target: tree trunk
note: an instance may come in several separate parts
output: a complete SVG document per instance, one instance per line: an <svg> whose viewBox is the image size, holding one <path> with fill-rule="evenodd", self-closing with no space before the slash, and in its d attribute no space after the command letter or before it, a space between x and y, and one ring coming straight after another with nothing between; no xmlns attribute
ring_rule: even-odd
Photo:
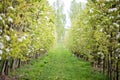
<svg viewBox="0 0 120 80"><path fill-rule="evenodd" d="M105 63L106 65L105 58L107 57L104 57L103 62L103 76L105 73Z"/></svg>
<svg viewBox="0 0 120 80"><path fill-rule="evenodd" d="M17 67L17 59L14 59L13 61L12 70L14 71Z"/></svg>
<svg viewBox="0 0 120 80"><path fill-rule="evenodd" d="M8 73L8 61L10 60L6 59L3 63L2 71L2 75L7 75Z"/></svg>

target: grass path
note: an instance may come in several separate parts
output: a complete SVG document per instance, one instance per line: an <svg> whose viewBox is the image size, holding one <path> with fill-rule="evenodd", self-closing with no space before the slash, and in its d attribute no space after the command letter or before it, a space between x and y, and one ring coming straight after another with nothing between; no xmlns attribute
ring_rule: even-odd
<svg viewBox="0 0 120 80"><path fill-rule="evenodd" d="M47 55L43 56L43 57L33 61L28 65L26 65L23 67L22 67L15 72L11 74L16 75L20 75L24 76L19 80L105 80L103 79L102 79L102 75L100 73L92 71L92 68L91 68L89 63L87 62L86 62L79 60L75 57L66 49L61 45L57 45L59 46L55 47L49 51Z"/></svg>

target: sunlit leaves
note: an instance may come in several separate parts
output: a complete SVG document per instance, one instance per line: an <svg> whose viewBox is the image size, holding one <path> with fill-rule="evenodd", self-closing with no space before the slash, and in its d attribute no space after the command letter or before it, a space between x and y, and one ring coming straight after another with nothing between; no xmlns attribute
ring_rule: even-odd
<svg viewBox="0 0 120 80"><path fill-rule="evenodd" d="M82 13L78 13L81 15L78 15L76 19L71 23L73 23L71 29L69 30L68 44L69 49L74 53L81 56L82 55L83 57L83 53L86 58L86 55L89 59L89 61L94 63L99 67L100 64L102 67L105 73L104 68L107 68L105 67L106 65L108 69L116 69L114 70L108 70L109 74L107 75L112 75L112 76L110 76L108 77L112 79L113 76L112 74L114 73L119 74L117 73L118 69L117 70L116 66L120 66L119 64L115 64L120 60L119 54L120 56L120 45L119 47L120 41L120 27L119 22L120 24L119 17L120 12L119 7L119 5L120 1L118 0L95 0L89 0L86 8ZM111 66L110 68L108 67ZM103 64L104 62L104 66ZM116 78L115 76L114 78ZM98 64L99 62L99 65Z"/></svg>
<svg viewBox="0 0 120 80"><path fill-rule="evenodd" d="M33 1L34 0L28 1L23 0L19 0L13 1L9 0L7 1L1 1L0 4L0 22L1 26L0 27L0 52L0 61L3 57L4 59L11 58L18 58L23 60L27 60L28 56L36 54L36 51L46 51L51 47L54 42L54 34L53 36L54 30L54 24L49 21L52 20L54 21L53 16L54 13L46 0L40 0L42 1L37 0Z"/></svg>

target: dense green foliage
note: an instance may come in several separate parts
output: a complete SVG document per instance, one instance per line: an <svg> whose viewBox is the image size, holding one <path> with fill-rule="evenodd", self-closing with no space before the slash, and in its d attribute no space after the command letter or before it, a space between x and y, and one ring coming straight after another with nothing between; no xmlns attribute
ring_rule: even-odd
<svg viewBox="0 0 120 80"><path fill-rule="evenodd" d="M14 66L15 59L19 59L23 61L29 60L31 58L35 56L36 57L41 53L48 51L49 48L53 45L54 41L54 12L47 2L47 0L1 0L0 3L0 61L2 66L0 66L2 74L5 74L4 71L6 67L4 66L10 66L12 65L8 65L10 59L14 60L12 66Z"/></svg>
<svg viewBox="0 0 120 80"><path fill-rule="evenodd" d="M16 76L20 76L19 80L95 80L93 79L98 80L105 80L107 79L103 79L103 78L102 74L101 74L97 72L95 72L92 70L90 65L89 62L82 61L77 58L68 51L63 45L59 44L58 45L51 49L46 55L42 56L42 58L38 58L38 59L33 61L28 65L24 65L26 66L22 67L16 71L10 74Z"/></svg>
<svg viewBox="0 0 120 80"><path fill-rule="evenodd" d="M102 69L103 73L107 73L108 71L109 80L118 80L119 73L120 69L120 24L120 1L118 0L89 0L85 9L77 15L77 16L72 22L72 26L68 32L67 39L66 41L68 42L67 45L72 52L78 56L80 56L80 57L90 61L93 67L100 69Z"/></svg>

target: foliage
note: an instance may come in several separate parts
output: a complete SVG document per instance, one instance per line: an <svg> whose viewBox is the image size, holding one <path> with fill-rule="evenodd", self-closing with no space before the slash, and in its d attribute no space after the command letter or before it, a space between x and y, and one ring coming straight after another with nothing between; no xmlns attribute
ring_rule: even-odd
<svg viewBox="0 0 120 80"><path fill-rule="evenodd" d="M110 79L111 80L118 80L118 73L119 69L118 68L120 65L119 60L120 62L120 39L119 41L120 35L120 25L119 27L120 21L119 19L120 17L119 5L120 1L118 0L113 1L111 0L91 0L93 1L88 1L86 8L80 13L79 14L72 23L73 23L72 26L68 32L67 40L66 41L68 42L67 45L72 52L77 55L85 59L90 61L94 67L101 68L102 68L103 72L103 73L107 71L108 71L108 75Z"/></svg>
<svg viewBox="0 0 120 80"><path fill-rule="evenodd" d="M54 18L55 17L54 14L55 14L51 7L49 5L47 1L48 0L1 0L0 3L0 62L4 61L3 62L2 65L5 65L2 67L0 67L2 70L1 70L3 75L5 71L4 70L8 70L4 68L11 66L14 67L14 63L16 63L15 59L20 59L20 61L25 61L38 57L39 54L47 52L49 49L54 43L54 39L55 39L54 35L55 31ZM13 60L12 64L9 65L9 63L7 63L7 60L11 63L10 60L11 59ZM21 62L18 61L20 66L20 64Z"/></svg>
<svg viewBox="0 0 120 80"><path fill-rule="evenodd" d="M51 21L54 21L54 13L46 0L38 0L34 1L30 0L31 1L19 0L13 0L15 1L7 0L3 0L5 1L0 1L0 6L1 4L0 11L0 26L1 24L0 31L0 40L1 56L0 54L1 59L4 59L12 57L15 58L19 58L23 59L26 58L26 55L29 55L33 53L38 50L42 49L43 50L48 50L53 43L54 39L54 23Z"/></svg>

